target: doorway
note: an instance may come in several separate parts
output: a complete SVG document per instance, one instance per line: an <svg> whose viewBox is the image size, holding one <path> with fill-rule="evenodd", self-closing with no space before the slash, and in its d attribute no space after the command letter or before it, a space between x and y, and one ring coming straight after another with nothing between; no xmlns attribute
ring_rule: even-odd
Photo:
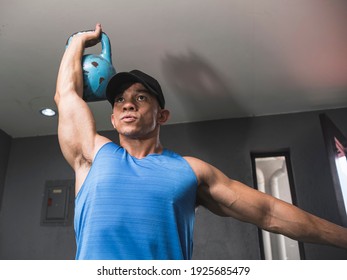
<svg viewBox="0 0 347 280"><path fill-rule="evenodd" d="M289 157L289 152L266 153L251 153L254 183L258 190L268 194L292 204L295 204L295 196L293 180ZM297 241L280 234L272 233L259 229L260 245L262 258L266 260L299 260L304 258L302 244Z"/></svg>

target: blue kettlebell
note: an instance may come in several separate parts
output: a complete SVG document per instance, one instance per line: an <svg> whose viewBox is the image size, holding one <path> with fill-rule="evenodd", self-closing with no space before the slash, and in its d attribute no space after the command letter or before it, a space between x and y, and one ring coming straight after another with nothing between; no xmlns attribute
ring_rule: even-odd
<svg viewBox="0 0 347 280"><path fill-rule="evenodd" d="M102 31L101 38L101 44L102 50L100 55L93 54L89 54L83 55L82 59L83 81L83 99L88 102L106 100L106 88L108 83L112 76L116 74L115 69L112 64L111 45L108 36ZM72 35L71 35L67 42L66 47L68 46L72 37L77 34L82 32L78 32Z"/></svg>

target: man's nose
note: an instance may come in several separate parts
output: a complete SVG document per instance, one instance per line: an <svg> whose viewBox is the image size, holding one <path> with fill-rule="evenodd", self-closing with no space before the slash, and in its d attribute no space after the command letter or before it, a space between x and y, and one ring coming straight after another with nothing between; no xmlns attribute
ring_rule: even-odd
<svg viewBox="0 0 347 280"><path fill-rule="evenodd" d="M124 102L123 107L123 111L132 111L136 109L136 107L133 101L132 100L128 100Z"/></svg>

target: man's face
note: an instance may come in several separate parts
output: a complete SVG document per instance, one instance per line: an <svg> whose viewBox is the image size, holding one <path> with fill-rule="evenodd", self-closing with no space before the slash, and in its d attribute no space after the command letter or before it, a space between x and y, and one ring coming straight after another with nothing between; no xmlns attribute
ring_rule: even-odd
<svg viewBox="0 0 347 280"><path fill-rule="evenodd" d="M111 119L113 125L120 135L135 139L144 139L152 137L158 132L158 127L160 123L161 109L155 96L150 93L141 83L136 83L132 85L122 93L116 96L113 109L113 113Z"/></svg>

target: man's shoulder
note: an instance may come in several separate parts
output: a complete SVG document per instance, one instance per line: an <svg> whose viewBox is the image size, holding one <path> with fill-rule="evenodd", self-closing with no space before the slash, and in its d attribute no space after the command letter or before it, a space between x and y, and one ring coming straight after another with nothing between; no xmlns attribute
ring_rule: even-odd
<svg viewBox="0 0 347 280"><path fill-rule="evenodd" d="M207 163L205 163L205 162L195 157L189 156L183 156L184 159L191 165L197 166L201 166Z"/></svg>
<svg viewBox="0 0 347 280"><path fill-rule="evenodd" d="M117 144L110 140L110 139L100 135L97 135L96 139L95 137L95 143L93 157L94 159L95 157L102 148L107 145L117 145Z"/></svg>

